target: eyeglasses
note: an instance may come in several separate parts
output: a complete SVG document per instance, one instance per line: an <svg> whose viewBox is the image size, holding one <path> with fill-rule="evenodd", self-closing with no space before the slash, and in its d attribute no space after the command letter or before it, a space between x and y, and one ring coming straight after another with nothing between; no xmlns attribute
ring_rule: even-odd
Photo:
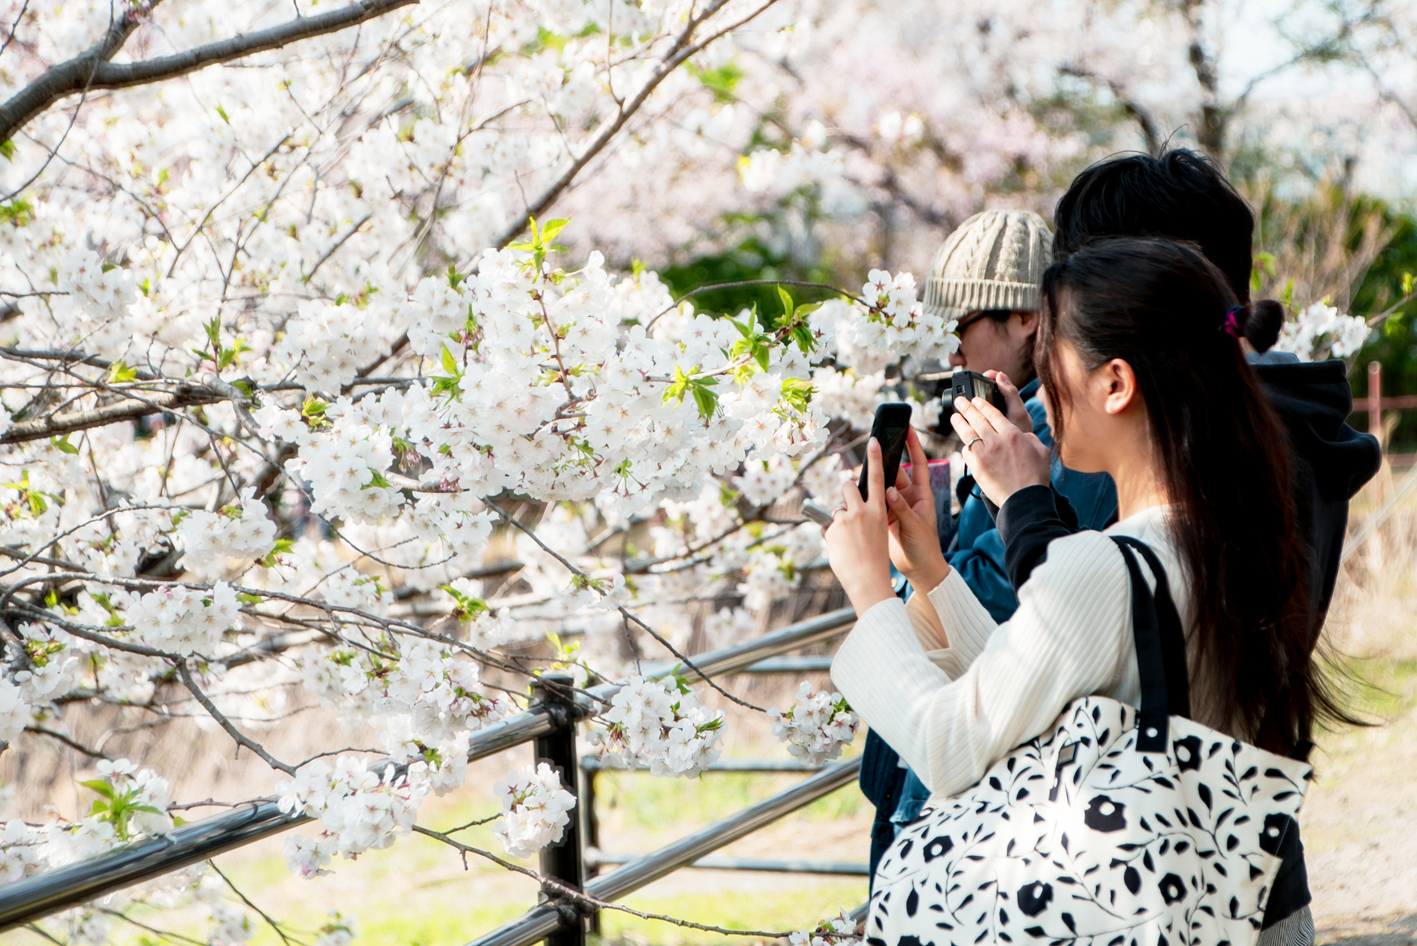
<svg viewBox="0 0 1417 946"><path fill-rule="evenodd" d="M954 331L956 335L962 335L965 330L970 326L983 319L993 316L997 310L980 310L966 315L963 319L959 320Z"/></svg>

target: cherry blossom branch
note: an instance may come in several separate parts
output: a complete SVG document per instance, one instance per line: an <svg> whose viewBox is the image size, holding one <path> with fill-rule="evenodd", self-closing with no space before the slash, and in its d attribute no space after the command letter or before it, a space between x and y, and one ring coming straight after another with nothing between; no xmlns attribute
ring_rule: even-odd
<svg viewBox="0 0 1417 946"><path fill-rule="evenodd" d="M91 409L72 411L14 424L0 439L0 445L8 445L52 437L123 421L131 421L151 414L177 410L187 407L213 404L228 400L231 396L219 392L212 387L179 382L174 391L155 395L150 399L137 399L128 394L129 400Z"/></svg>
<svg viewBox="0 0 1417 946"><path fill-rule="evenodd" d="M121 911L105 907L96 907L97 911L106 915L114 917L134 926L167 940L173 940L197 946L208 946L207 941L195 939L186 935L153 927L134 919ZM29 927L33 930L37 930L37 927Z"/></svg>
<svg viewBox="0 0 1417 946"><path fill-rule="evenodd" d="M108 759L107 755L102 752L86 746L63 733L38 726L25 726L24 731L54 739L91 758Z"/></svg>
<svg viewBox="0 0 1417 946"><path fill-rule="evenodd" d="M655 89L684 62L724 35L745 25L779 1L768 0L749 14L696 43L690 41L698 28L727 4L730 0L712 0L701 13L691 16L662 60L636 95L620 104L614 119L604 125L596 136L559 176L488 244L502 250L522 233L530 220L548 209L573 182L583 169L598 155L641 108ZM359 378L368 375L387 359L400 353L408 346L409 336L406 330L392 344L389 351L358 371Z"/></svg>
<svg viewBox="0 0 1417 946"><path fill-rule="evenodd" d="M19 13L13 22L3 44L0 44L0 55L3 55L15 37L16 32L26 13L28 8L29 0L25 0Z"/></svg>
<svg viewBox="0 0 1417 946"><path fill-rule="evenodd" d="M766 709L739 698L722 687L709 675L696 666L690 658L683 654L671 643L653 628L623 606L616 606L623 618L640 626L686 667L703 679L709 686L734 703L757 712L768 713ZM525 534L544 551L585 582L592 581L588 575L546 544L535 532L498 507L491 499L487 497L485 504L507 522Z"/></svg>
<svg viewBox="0 0 1417 946"><path fill-rule="evenodd" d="M241 733L215 705L197 684L192 675L185 659L176 662L175 666L184 685L208 713L239 745L247 748L273 768L278 769L293 777L296 775L296 768L273 757L258 743Z"/></svg>
<svg viewBox="0 0 1417 946"><path fill-rule="evenodd" d="M276 26L239 35L167 56L135 62L115 64L109 61L140 22L132 13L120 20L102 41L80 55L52 67L0 107L0 143L8 139L57 100L87 88L93 90L112 90L148 84L185 75L203 68L285 46L289 43L350 28L418 0L359 0L344 8L315 16L301 17Z"/></svg>

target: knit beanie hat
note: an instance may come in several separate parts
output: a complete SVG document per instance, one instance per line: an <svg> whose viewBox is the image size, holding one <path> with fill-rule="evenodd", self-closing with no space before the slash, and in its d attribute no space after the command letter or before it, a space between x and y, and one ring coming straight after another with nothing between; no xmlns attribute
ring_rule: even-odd
<svg viewBox="0 0 1417 946"><path fill-rule="evenodd" d="M1034 212L1016 210L994 210L977 213L952 232L932 258L923 307L929 313L951 320L979 310L1037 310L1040 306L1040 284L1043 272L1051 261L1052 233L1044 219Z"/></svg>

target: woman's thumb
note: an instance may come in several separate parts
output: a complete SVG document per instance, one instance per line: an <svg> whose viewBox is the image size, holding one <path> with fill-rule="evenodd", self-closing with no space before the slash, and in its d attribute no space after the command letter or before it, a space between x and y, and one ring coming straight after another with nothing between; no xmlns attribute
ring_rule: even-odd
<svg viewBox="0 0 1417 946"><path fill-rule="evenodd" d="M899 517L904 514L912 511L910 506L898 489L891 487L886 490L886 500L888 508Z"/></svg>

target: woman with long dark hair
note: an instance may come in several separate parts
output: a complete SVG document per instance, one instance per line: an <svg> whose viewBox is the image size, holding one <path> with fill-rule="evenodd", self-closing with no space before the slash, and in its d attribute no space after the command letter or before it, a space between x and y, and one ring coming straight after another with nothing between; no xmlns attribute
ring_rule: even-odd
<svg viewBox="0 0 1417 946"><path fill-rule="evenodd" d="M1339 715L1311 658L1306 549L1296 530L1287 447L1280 422L1244 361L1239 339L1259 306L1238 306L1224 276L1193 247L1154 239L1115 239L1088 246L1046 271L1036 361L1061 462L1075 470L1110 473L1118 488L1120 521L1105 533L1083 532L1057 540L1019 592L1020 608L1011 620L997 625L940 556L928 484L900 479L889 491L876 478L865 501L851 484L842 491L847 503L825 536L831 564L861 618L832 665L833 680L866 722L896 748L939 799L967 789L1016 746L1045 732L1071 701L1095 694L1138 706L1140 694L1127 565L1111 535L1133 536L1156 552L1183 623L1193 719L1242 741L1284 755L1309 738L1316 719ZM983 400L957 403L966 457L995 469L984 489L1001 505L1013 489L1048 482L1048 450L1018 448L1030 437ZM933 608L900 603L890 591L887 553ZM912 470L925 470L923 451L911 436Z"/></svg>

